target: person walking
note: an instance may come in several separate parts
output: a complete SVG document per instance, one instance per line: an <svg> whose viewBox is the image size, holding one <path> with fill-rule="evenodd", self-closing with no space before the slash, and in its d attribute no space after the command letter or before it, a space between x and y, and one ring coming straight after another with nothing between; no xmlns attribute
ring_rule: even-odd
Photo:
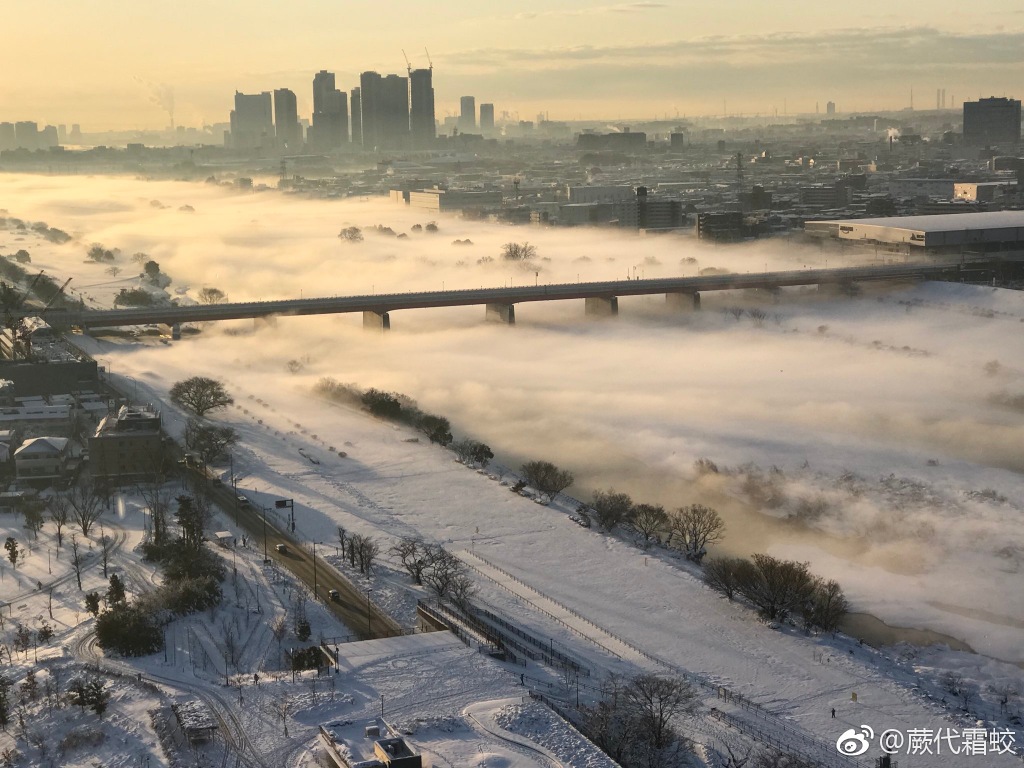
<svg viewBox="0 0 1024 768"><path fill-rule="evenodd" d="M831 715L832 719L835 719L836 717L836 709L833 707L831 710Z"/></svg>

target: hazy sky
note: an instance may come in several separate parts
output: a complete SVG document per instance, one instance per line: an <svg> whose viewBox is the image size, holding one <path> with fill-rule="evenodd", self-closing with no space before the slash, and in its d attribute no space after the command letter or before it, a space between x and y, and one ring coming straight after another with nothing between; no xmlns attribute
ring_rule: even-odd
<svg viewBox="0 0 1024 768"><path fill-rule="evenodd" d="M64 0L13 0L4 6L5 39L0 54L0 120L30 119L52 123L80 122L84 129L166 126L172 93L176 122L188 125L227 121L234 89L250 92L290 86L299 96L300 113L308 117L312 74L323 67L337 72L340 88L354 87L359 71L404 72L403 47L416 67L426 65L425 46L433 58L439 118L456 109L459 96L469 94L530 120L543 109L554 119L641 117L733 113L811 112L833 99L842 110L905 107L914 86L916 108L934 108L936 88L946 87L949 100L1003 94L1019 97L1024 67L1024 9L1014 0L974 0L967 10L960 0L863 0L854 6L832 0L717 0L711 4L680 0L611 3L598 0L520 0L511 3L459 0L437 2L345 0L179 0L175 2L104 0L73 4Z"/></svg>

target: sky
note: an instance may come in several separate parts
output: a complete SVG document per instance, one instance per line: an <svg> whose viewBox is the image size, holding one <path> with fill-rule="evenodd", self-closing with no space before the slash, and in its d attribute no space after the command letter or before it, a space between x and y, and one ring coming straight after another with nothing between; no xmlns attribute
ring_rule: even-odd
<svg viewBox="0 0 1024 768"><path fill-rule="evenodd" d="M393 0L383 4L364 0L181 0L177 2L106 0L72 4L62 0L12 0L4 9L5 43L0 52L0 120L82 125L83 130L164 128L171 122L195 127L227 121L234 91L255 92L288 86L298 94L300 117L310 115L312 74L323 68L337 73L339 88L351 89L363 70L405 73L404 50L414 68L433 63L438 118L457 112L459 96L472 95L524 120L545 112L552 119L642 119L704 115L808 113L834 100L840 112L907 108L913 87L917 109L934 107L937 88L946 88L949 103L991 95L1022 96L1016 89L1024 73L1024 9L1010 0L976 0L968 12L955 0L908 0L902 3L865 0L852 9L833 0L788 0L771 4L755 0L608 2L604 0L522 0L517 3Z"/></svg>

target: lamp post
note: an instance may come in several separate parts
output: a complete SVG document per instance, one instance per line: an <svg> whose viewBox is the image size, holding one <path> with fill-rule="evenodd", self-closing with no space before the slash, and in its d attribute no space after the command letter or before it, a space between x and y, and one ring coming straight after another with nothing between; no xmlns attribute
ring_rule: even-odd
<svg viewBox="0 0 1024 768"><path fill-rule="evenodd" d="M260 506L262 512L263 522L264 553L264 563L267 563L269 560L267 553L267 539L266 516L266 509L262 504Z"/></svg>
<svg viewBox="0 0 1024 768"><path fill-rule="evenodd" d="M371 619L371 609L370 594L372 590L370 587L366 587L367 601L367 622L368 640L372 634Z"/></svg>

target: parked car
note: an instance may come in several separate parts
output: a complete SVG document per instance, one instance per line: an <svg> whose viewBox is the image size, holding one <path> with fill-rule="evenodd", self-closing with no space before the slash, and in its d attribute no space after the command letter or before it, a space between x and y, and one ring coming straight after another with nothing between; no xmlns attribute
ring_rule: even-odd
<svg viewBox="0 0 1024 768"><path fill-rule="evenodd" d="M277 544L275 547L276 551L283 554L287 552L287 546L284 544Z"/></svg>
<svg viewBox="0 0 1024 768"><path fill-rule="evenodd" d="M340 602L340 595L339 591L335 589L329 590L329 595L330 599L336 602Z"/></svg>

